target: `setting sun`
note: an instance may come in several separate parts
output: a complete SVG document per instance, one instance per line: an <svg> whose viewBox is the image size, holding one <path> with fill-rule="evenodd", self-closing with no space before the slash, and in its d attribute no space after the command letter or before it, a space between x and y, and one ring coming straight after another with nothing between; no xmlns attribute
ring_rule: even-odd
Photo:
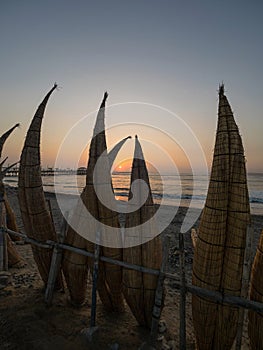
<svg viewBox="0 0 263 350"><path fill-rule="evenodd" d="M125 172L123 173L131 172L132 160L133 159L127 159L123 161L122 160L119 164L118 162L114 167L113 165L113 173L116 172Z"/></svg>

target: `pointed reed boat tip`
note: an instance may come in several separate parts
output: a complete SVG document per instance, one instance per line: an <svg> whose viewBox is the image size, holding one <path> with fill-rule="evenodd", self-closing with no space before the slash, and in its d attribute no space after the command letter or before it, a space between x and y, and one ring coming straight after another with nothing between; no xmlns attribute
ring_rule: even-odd
<svg viewBox="0 0 263 350"><path fill-rule="evenodd" d="M133 137L129 136L123 139L115 145L112 149L108 154L109 164L110 169L111 169L114 162L116 158L118 153L123 145L127 140L132 138Z"/></svg>
<svg viewBox="0 0 263 350"><path fill-rule="evenodd" d="M55 82L53 88L54 89L56 89L58 91L62 89L62 86L59 86L58 83Z"/></svg>
<svg viewBox="0 0 263 350"><path fill-rule="evenodd" d="M2 135L0 137L0 159L1 157L3 148L6 141L10 135L16 128L17 127L21 124L17 123Z"/></svg>
<svg viewBox="0 0 263 350"><path fill-rule="evenodd" d="M105 91L102 102L100 106L100 108L105 108L105 104L108 97L108 93L109 92Z"/></svg>
<svg viewBox="0 0 263 350"><path fill-rule="evenodd" d="M224 83L221 83L219 86L219 96L223 96L224 94L225 89L224 88Z"/></svg>
<svg viewBox="0 0 263 350"><path fill-rule="evenodd" d="M35 114L35 117L37 113L40 113L41 114L41 118L43 118L44 112L48 101L51 95L56 88L57 90L57 84L55 83L54 85L48 92L45 96L43 100L41 102ZM42 110L41 112L41 108L44 108L43 112ZM34 121L34 118L33 119Z"/></svg>
<svg viewBox="0 0 263 350"><path fill-rule="evenodd" d="M135 135L135 139L138 140L138 135Z"/></svg>
<svg viewBox="0 0 263 350"><path fill-rule="evenodd" d="M49 96L54 90L58 89L58 84L55 82L53 86L49 92L48 93Z"/></svg>

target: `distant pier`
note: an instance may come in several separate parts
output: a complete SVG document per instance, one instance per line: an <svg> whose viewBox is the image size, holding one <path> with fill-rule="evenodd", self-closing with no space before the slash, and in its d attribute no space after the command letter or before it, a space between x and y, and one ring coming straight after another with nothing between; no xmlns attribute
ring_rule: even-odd
<svg viewBox="0 0 263 350"><path fill-rule="evenodd" d="M54 168L42 169L41 171L41 175L44 176L48 176L71 175L86 175L86 169L85 167L81 167L76 170L72 169L52 169ZM19 169L18 167L10 169L6 174L6 177L18 177Z"/></svg>

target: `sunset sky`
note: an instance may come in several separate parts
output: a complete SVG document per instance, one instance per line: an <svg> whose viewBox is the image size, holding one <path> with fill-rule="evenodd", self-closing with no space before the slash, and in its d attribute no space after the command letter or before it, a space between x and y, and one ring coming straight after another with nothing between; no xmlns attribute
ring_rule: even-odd
<svg viewBox="0 0 263 350"><path fill-rule="evenodd" d="M171 162L185 170L189 162L201 170L205 164L201 159L203 153L210 166L212 157L217 121L218 85L223 81L243 140L247 162L248 171L263 172L263 127L263 46L262 1L225 0L219 1L136 0L88 1L49 0L41 1L1 1L0 8L0 77L1 133L17 123L21 123L21 128L16 130L7 143L3 155L8 155L10 163L19 159L26 132L35 110L48 90L57 82L61 88L53 93L48 104L43 125L41 150L43 166L73 167L79 163L80 156L91 137L97 109L105 91L109 91L108 108L106 112L107 137L110 148L123 137L137 134L142 142L146 159L165 172L173 171ZM132 158L134 140L128 140L119 158L119 162Z"/></svg>

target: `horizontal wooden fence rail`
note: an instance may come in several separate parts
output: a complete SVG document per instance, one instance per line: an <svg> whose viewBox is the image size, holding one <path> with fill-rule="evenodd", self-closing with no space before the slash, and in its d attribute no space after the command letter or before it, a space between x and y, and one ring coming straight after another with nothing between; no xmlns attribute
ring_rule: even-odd
<svg viewBox="0 0 263 350"><path fill-rule="evenodd" d="M222 304L230 304L234 306L240 307L258 312L263 313L263 303L258 302L244 298L222 293L198 287L186 282L184 286L182 286L181 282L176 276L171 273L164 272L166 278L174 280L173 284L175 288L180 290L183 287L186 287L186 291L204 298L207 298ZM80 254L94 258L94 253L87 252L86 250L53 241L41 242L31 238L24 234L19 233L8 229L4 227L0 228L4 232L9 234L18 236L23 238L26 242L40 246L44 248L54 248L55 246L65 250L69 250ZM103 256L99 256L100 260L106 262L110 263L138 271L156 275L160 274L160 270L151 269L117 260Z"/></svg>

